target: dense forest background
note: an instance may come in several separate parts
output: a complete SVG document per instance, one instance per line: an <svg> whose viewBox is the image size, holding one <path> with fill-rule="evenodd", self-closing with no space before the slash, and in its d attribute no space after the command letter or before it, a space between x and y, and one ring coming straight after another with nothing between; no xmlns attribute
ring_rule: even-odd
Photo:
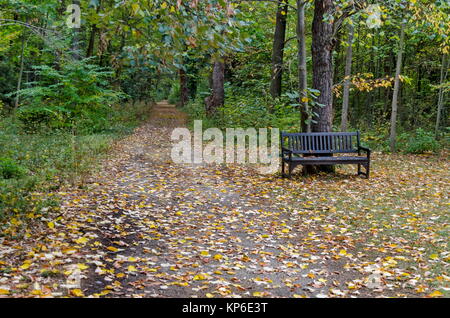
<svg viewBox="0 0 450 318"><path fill-rule="evenodd" d="M270 1L180 0L176 1L74 0L0 0L0 217L13 213L17 210L37 211L44 206L53 206L53 197L31 192L37 189L56 189L69 180L74 180L88 172L94 158L105 151L114 139L129 132L146 118L148 106L154 101L166 99L184 109L192 119L204 119L204 127L277 127L281 130L298 131L361 130L368 145L384 152L433 153L448 146L449 128L448 90L450 11L450 2L421 0L347 1L336 0L296 1L292 0Z"/></svg>

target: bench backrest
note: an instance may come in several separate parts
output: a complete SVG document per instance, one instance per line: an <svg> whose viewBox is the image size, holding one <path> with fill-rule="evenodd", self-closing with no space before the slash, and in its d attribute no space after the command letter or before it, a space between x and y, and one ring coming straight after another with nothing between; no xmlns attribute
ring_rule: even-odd
<svg viewBox="0 0 450 318"><path fill-rule="evenodd" d="M289 133L281 132L281 143L282 147L286 148L296 153L302 154L315 153L356 153L360 144L360 137L359 132L334 132L312 133Z"/></svg>

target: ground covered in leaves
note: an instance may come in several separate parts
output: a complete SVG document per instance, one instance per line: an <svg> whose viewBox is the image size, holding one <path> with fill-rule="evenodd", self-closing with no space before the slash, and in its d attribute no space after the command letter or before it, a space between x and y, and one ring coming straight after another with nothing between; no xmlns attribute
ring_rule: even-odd
<svg viewBox="0 0 450 318"><path fill-rule="evenodd" d="M64 198L61 213L47 218L22 239L0 238L0 297L229 297L432 297L449 296L449 176L448 152L437 156L414 156L374 154L371 180L357 177L354 166L339 168L336 174L310 177L297 176L291 180L272 175L261 175L248 166L188 165L173 164L170 159L170 136L173 128L185 125L186 117L170 105L161 102L154 109L150 121L116 145L99 175L93 176L85 189L69 189L59 194Z"/></svg>

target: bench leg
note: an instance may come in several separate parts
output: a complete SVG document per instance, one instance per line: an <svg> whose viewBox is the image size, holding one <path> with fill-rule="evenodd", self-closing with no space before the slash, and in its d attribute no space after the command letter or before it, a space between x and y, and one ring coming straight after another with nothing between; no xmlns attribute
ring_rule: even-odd
<svg viewBox="0 0 450 318"><path fill-rule="evenodd" d="M358 164L358 175L362 175L366 176L367 180L369 178L370 170L370 163L366 164L363 164L366 171L367 172L362 172L361 169L361 164Z"/></svg>
<svg viewBox="0 0 450 318"><path fill-rule="evenodd" d="M289 175L288 176L291 180L292 174L293 168L294 168L291 162L289 162Z"/></svg>
<svg viewBox="0 0 450 318"><path fill-rule="evenodd" d="M281 160L282 176L284 178L286 177L285 172L285 164L284 160Z"/></svg>

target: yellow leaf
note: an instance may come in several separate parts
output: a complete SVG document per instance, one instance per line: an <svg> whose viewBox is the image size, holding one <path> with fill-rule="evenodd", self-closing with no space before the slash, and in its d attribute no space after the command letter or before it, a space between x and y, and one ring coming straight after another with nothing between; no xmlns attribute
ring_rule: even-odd
<svg viewBox="0 0 450 318"><path fill-rule="evenodd" d="M342 255L347 255L347 254L346 250L342 249L343 250L340 250L339 254Z"/></svg>
<svg viewBox="0 0 450 318"><path fill-rule="evenodd" d="M443 293L439 291L434 291L433 293L429 294L429 297L438 297L443 296Z"/></svg>
<svg viewBox="0 0 450 318"><path fill-rule="evenodd" d="M223 255L219 254L216 254L214 257L215 260L219 260L223 258Z"/></svg>
<svg viewBox="0 0 450 318"><path fill-rule="evenodd" d="M88 268L90 267L84 264L77 264L78 269L83 270L87 269Z"/></svg>
<svg viewBox="0 0 450 318"><path fill-rule="evenodd" d="M262 297L262 293L260 292L254 292L253 295L255 297Z"/></svg>
<svg viewBox="0 0 450 318"><path fill-rule="evenodd" d="M30 264L28 263L26 263L22 265L21 264L20 268L25 270L29 268L30 266Z"/></svg>
<svg viewBox="0 0 450 318"><path fill-rule="evenodd" d="M207 251L202 251L201 250L200 255L205 256L209 256L209 252Z"/></svg>
<svg viewBox="0 0 450 318"><path fill-rule="evenodd" d="M167 8L167 4L165 1L163 4L162 2L161 8L163 9Z"/></svg>
<svg viewBox="0 0 450 318"><path fill-rule="evenodd" d="M140 7L139 4L135 3L134 3L130 6L132 6L133 14L135 14L139 11Z"/></svg>
<svg viewBox="0 0 450 318"><path fill-rule="evenodd" d="M207 293L206 296L208 298L214 298L214 295L210 293Z"/></svg>
<svg viewBox="0 0 450 318"><path fill-rule="evenodd" d="M47 224L50 229L53 229L55 226L54 222L48 222Z"/></svg>
<svg viewBox="0 0 450 318"><path fill-rule="evenodd" d="M117 252L118 250L119 249L112 246L108 246L110 247L107 247L107 249L113 252Z"/></svg>
<svg viewBox="0 0 450 318"><path fill-rule="evenodd" d="M197 274L199 275L195 275L193 279L194 281L199 280L205 280L206 278L207 277L203 274Z"/></svg>
<svg viewBox="0 0 450 318"><path fill-rule="evenodd" d="M128 265L128 270L129 272L133 272L137 271L136 267L132 265L130 265L129 267Z"/></svg>
<svg viewBox="0 0 450 318"><path fill-rule="evenodd" d="M123 273L119 273L115 276L118 278L126 277L125 276L125 274Z"/></svg>
<svg viewBox="0 0 450 318"><path fill-rule="evenodd" d="M305 97L302 97L301 101L304 103L305 103L309 102L309 98Z"/></svg>
<svg viewBox="0 0 450 318"><path fill-rule="evenodd" d="M67 248L69 249L64 249L61 251L65 254L72 254L76 252L78 250L71 248Z"/></svg>
<svg viewBox="0 0 450 318"><path fill-rule="evenodd" d="M284 233L289 233L290 230L286 228L281 231Z"/></svg>
<svg viewBox="0 0 450 318"><path fill-rule="evenodd" d="M0 289L0 295L8 295L9 294L9 290L4 289Z"/></svg>
<svg viewBox="0 0 450 318"><path fill-rule="evenodd" d="M71 295L78 297L84 297L84 296L83 292L79 289L74 289L70 291Z"/></svg>
<svg viewBox="0 0 450 318"><path fill-rule="evenodd" d="M85 244L88 240L89 242L89 239L85 237L82 237L74 241L78 244Z"/></svg>
<svg viewBox="0 0 450 318"><path fill-rule="evenodd" d="M434 260L439 258L439 255L437 254L432 254L431 256L430 254L430 259Z"/></svg>

